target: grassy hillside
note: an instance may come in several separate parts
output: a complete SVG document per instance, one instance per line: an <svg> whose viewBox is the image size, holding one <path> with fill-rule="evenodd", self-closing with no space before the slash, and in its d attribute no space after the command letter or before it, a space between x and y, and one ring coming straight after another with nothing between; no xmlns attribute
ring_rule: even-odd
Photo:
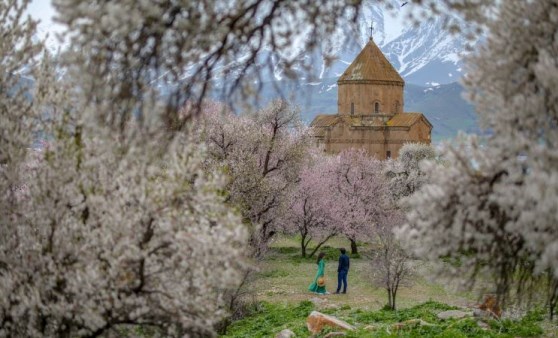
<svg viewBox="0 0 558 338"><path fill-rule="evenodd" d="M318 296L307 291L307 287L313 279L316 271L315 258L301 258L296 238L281 238L273 244L268 256L258 263L259 271L256 278L248 288L253 301L247 317L233 323L227 330L225 337L272 337L283 329L290 329L299 337L311 337L306 327L306 317L314 310L335 316L355 326L357 330L349 333L346 337L523 337L552 336L558 333L555 327L553 329L544 319L544 312L534 311L519 319L487 320L488 327L480 327L475 318L441 320L437 318L437 314L442 311L470 306L476 303L476 298L472 293L457 292L452 282L434 277L429 266L416 261L419 274L412 285L401 288L398 297L398 311L383 310L386 299L385 291L381 288L375 287L370 283L370 267L368 255L373 248L364 245L359 256L352 257L348 293L344 295L333 294ZM326 254L326 278L328 291L333 292L336 285L336 260L338 256L338 247L348 247L350 243L342 238L336 238L323 250ZM316 337L322 337L331 330L326 330Z"/></svg>

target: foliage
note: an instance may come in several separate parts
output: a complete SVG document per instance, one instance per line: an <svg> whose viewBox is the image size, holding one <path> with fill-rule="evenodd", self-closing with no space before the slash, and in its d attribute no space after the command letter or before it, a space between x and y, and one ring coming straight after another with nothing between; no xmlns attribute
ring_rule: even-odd
<svg viewBox="0 0 558 338"><path fill-rule="evenodd" d="M544 311L535 310L530 312L522 318L516 321L509 319L505 319L500 322L496 321L490 321L490 325L496 329L497 327L500 333L510 336L529 337L534 337L543 335L544 331L539 324L543 320L544 316Z"/></svg>
<svg viewBox="0 0 558 338"><path fill-rule="evenodd" d="M284 230L288 233L298 233L300 237L302 258L306 257L307 249L312 241L316 242L313 249L308 256L311 257L331 238L343 231L343 220L342 216L344 204L340 202L336 189L335 167L337 158L333 156L324 155L317 149L310 153L312 158L299 174L298 183L288 197L288 212L283 216Z"/></svg>
<svg viewBox="0 0 558 338"><path fill-rule="evenodd" d="M41 51L41 46L34 43L32 38L36 25L34 21L24 19L24 12L28 2L12 1L3 1L0 5L0 34L2 38L0 42L0 123L1 127L0 132L0 196L2 203L0 209L0 220L9 219L11 205L16 204L18 198L25 187L25 183L21 176L21 168L19 164L25 160L27 147L33 142L32 135L28 130L33 129L33 121L36 117L26 96L31 90L31 84L26 78L32 74L32 69L24 66L28 64L33 65L38 55Z"/></svg>
<svg viewBox="0 0 558 338"><path fill-rule="evenodd" d="M469 98L475 105L481 125L490 131L490 135L481 147L476 137L462 138L453 146L447 146L443 154L446 164L431 164L426 170L431 173L430 182L407 200L409 225L401 229L401 236L411 243L421 243L414 246L415 252L429 257L454 256L463 262L454 274L471 282L483 274L491 277L495 291L506 301L512 293L520 297L527 296L535 289L530 285L546 279L548 287L547 303L551 318L558 302L558 233L557 229L558 161L556 124L558 119L557 76L558 43L554 33L558 20L558 1L539 0L524 2L469 2L460 6L456 0L447 2L487 32L487 41L479 51L468 58L468 70L464 80ZM482 14L483 4L495 10Z"/></svg>
<svg viewBox="0 0 558 338"><path fill-rule="evenodd" d="M267 303L261 303L259 311L252 316L234 323L230 327L228 333L223 337L266 337L273 336L285 328L292 330L298 336L304 336L308 332L305 324L306 318L313 309L313 304L308 301L304 301L296 306L290 307Z"/></svg>
<svg viewBox="0 0 558 338"><path fill-rule="evenodd" d="M433 160L437 157L434 149L431 145L416 143L407 143L401 148L397 159L389 159L383 163L383 173L386 177L389 194L389 206L386 206L386 212L382 221L376 228L375 234L379 248L373 252L372 260L373 284L383 288L387 291L388 297L387 309L396 309L396 295L400 286L410 283L414 276L415 269L411 264L411 257L394 234L394 230L405 222L400 210L401 206L399 202L403 198L411 195L427 182L428 175L421 167L421 163L426 160Z"/></svg>
<svg viewBox="0 0 558 338"><path fill-rule="evenodd" d="M3 334L31 336L85 336L106 333L121 324L154 326L164 330L169 335L193 334L212 335L213 325L224 315L222 299L225 292L239 283L244 266L243 255L247 237L239 218L226 207L218 193L224 183L223 177L203 172L203 155L187 137L176 138L163 155L157 155L157 133L152 134L153 143L135 137L127 138L125 144L116 141L102 129L76 120L68 113L60 113L48 128L55 135L46 149L39 154L41 161L28 176L26 197L10 208L11 216L3 221L1 247L2 272L0 278L2 297Z"/></svg>
<svg viewBox="0 0 558 338"><path fill-rule="evenodd" d="M429 301L410 308L397 310L387 309L376 311L366 311L358 309L354 311L350 314L354 321L360 323L386 323L388 324L401 322L412 319L422 319L428 322L433 322L437 320L436 314L443 311L457 309L455 307L433 301Z"/></svg>
<svg viewBox="0 0 558 338"><path fill-rule="evenodd" d="M369 239L375 229L380 223L383 216L387 214L388 203L387 186L381 171L381 163L375 159L370 157L363 151L350 149L337 155L325 155L315 148L311 160L300 173L297 185L289 197L288 212L282 216L285 230L289 233L298 233L301 237L302 256L305 257L306 249L313 239L317 241L311 256L332 237L341 233L351 240L351 254L358 255L356 239Z"/></svg>

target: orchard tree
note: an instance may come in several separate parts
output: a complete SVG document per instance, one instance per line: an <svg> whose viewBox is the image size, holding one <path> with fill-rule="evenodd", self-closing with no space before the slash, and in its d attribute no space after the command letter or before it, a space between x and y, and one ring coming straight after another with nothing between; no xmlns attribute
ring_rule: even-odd
<svg viewBox="0 0 558 338"><path fill-rule="evenodd" d="M28 114L34 118L33 124L48 136L48 146L40 151L41 159L37 165L21 173L20 180L5 182L7 175L2 177L2 185L12 188L0 194L3 213L0 243L0 336L88 336L111 335L123 325L152 327L169 336L214 336L213 326L225 315L223 297L226 291L237 286L247 265L243 260L248 235L239 217L226 206L219 192L226 183L220 174L203 171L204 153L185 135L176 135L171 143L164 142L167 135L162 121L142 128L131 122L121 135L95 122L91 112L70 98L70 84L58 79L44 56L44 66L36 75L34 98ZM21 170L28 167L24 159L7 153L4 169L13 166ZM15 200L10 196L14 186L22 183L21 176L25 179L25 194ZM8 101L2 101L7 107L6 113L24 114ZM17 135L17 130L6 131L6 141Z"/></svg>
<svg viewBox="0 0 558 338"><path fill-rule="evenodd" d="M250 133L254 131L256 127L252 121L243 117L236 116L227 106L221 103L213 101L205 101L202 106L201 117L200 115L202 127L196 134L200 142L206 144L209 156L206 160L209 167L225 167L235 151L241 146L243 140L249 137ZM187 105L181 109L183 110L183 117L194 113L191 105Z"/></svg>
<svg viewBox="0 0 558 338"><path fill-rule="evenodd" d="M227 173L229 180L227 188L228 201L239 208L245 220L252 225L251 243L256 255L260 256L265 250L267 244L276 233L281 230L281 221L291 190L295 188L299 173L305 160L309 144L306 128L300 123L298 110L283 100L275 100L266 107L254 113L237 116L227 111L216 111L205 118L205 128L202 132L202 139L206 144L212 156L209 160L210 165L218 168Z"/></svg>
<svg viewBox="0 0 558 338"><path fill-rule="evenodd" d="M396 203L403 197L411 195L427 182L428 175L420 168L420 163L425 160L432 160L436 158L436 153L434 148L430 145L418 143L407 143L401 148L397 159L390 159L385 162L384 172L387 177L389 190L393 202Z"/></svg>
<svg viewBox="0 0 558 338"><path fill-rule="evenodd" d="M36 23L30 20L24 20L23 14L28 2L4 1L0 5L0 34L1 38L0 43L0 126L0 188L0 221L10 219L12 208L17 205L17 191L25 183L21 176L21 166L27 155L27 149L33 142L32 134L28 131L33 129L34 113L27 95L31 89L29 78L32 72L30 67L24 67L24 65L34 65L42 47L33 40Z"/></svg>
<svg viewBox="0 0 558 338"><path fill-rule="evenodd" d="M358 238L367 238L371 236L374 228L386 213L388 206L388 195L387 186L383 175L381 162L370 156L363 150L350 149L340 153L336 158L336 162L333 169L335 178L335 194L339 205L342 211L341 216L341 232L351 241L351 254L358 254L357 242Z"/></svg>
<svg viewBox="0 0 558 338"><path fill-rule="evenodd" d="M288 195L288 211L283 215L284 229L289 233L295 233L301 236L301 251L302 257L307 257L307 247L314 241L314 248L308 257L311 257L330 239L341 231L342 220L339 216L343 214L342 205L338 200L335 189L336 183L333 168L335 164L335 158L316 151L313 155L310 163L300 173L297 185Z"/></svg>
<svg viewBox="0 0 558 338"><path fill-rule="evenodd" d="M194 144L184 132L169 134L163 113L166 109L163 104L118 95L118 90L98 80L88 93L79 78L60 76L68 71L85 74L87 70L81 67L103 59L102 53L83 54L86 64L74 63L68 55L68 68L51 64L48 54L42 57L42 68L35 68L41 46L34 45L34 22L22 19L27 1L0 2L0 125L0 332L0 336L50 337L111 335L123 326L146 326L158 329L165 336L214 336L213 325L225 316L223 296L226 291L238 286L245 268L244 253L248 237L240 218L226 206L220 192L226 184L222 175L204 170L204 149ZM121 116L104 106L109 97L120 110L146 103L156 107L150 115L135 119L118 119L120 123L116 129L111 117ZM38 134L49 144L39 151L29 149ZM40 157L32 166L29 160L35 157Z"/></svg>
<svg viewBox="0 0 558 338"><path fill-rule="evenodd" d="M372 253L371 261L372 271L372 282L377 287L383 288L387 291L388 300L387 307L392 310L396 310L396 297L400 286L410 286L416 274L415 268L412 264L412 258L401 245L394 233L394 228L401 225L404 221L404 216L398 211L394 210L375 228L375 247Z"/></svg>
<svg viewBox="0 0 558 338"><path fill-rule="evenodd" d="M481 125L491 131L482 147L476 137L464 138L457 145L447 147L443 155L447 158L446 164L432 164L428 169L431 181L408 199L407 206L412 210L407 214L409 223L400 230L402 238L421 245L415 247L415 252L434 258L442 256L458 257L464 262L458 274L473 282L480 274L492 276L496 292L505 300L515 286L516 295L521 296L542 288L528 286L543 279L549 290L547 300L551 317L556 309L558 278L558 208L556 202L558 195L558 135L556 128L558 117L558 42L555 31L558 20L558 0L537 0L525 2L512 1L486 2L497 10L484 15L479 12L480 4L467 3L462 7L450 0L450 8L455 7L487 31L487 39L478 52L467 58L468 69L464 81L469 97L476 107Z"/></svg>

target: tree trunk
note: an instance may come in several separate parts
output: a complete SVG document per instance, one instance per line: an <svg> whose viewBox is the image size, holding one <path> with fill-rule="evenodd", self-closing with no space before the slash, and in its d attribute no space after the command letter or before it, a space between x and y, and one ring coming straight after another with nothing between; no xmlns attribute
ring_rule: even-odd
<svg viewBox="0 0 558 338"><path fill-rule="evenodd" d="M354 255L358 254L358 250L356 241L352 239L350 239L351 245L351 254Z"/></svg>
<svg viewBox="0 0 558 338"><path fill-rule="evenodd" d="M308 247L312 239L312 238L308 233L307 231L301 233L301 252L302 258L306 258L307 257L307 253Z"/></svg>
<svg viewBox="0 0 558 338"><path fill-rule="evenodd" d="M551 322L554 318L554 317L556 310L558 306L558 281L554 281L550 283L552 283L549 300L548 299L549 307L549 315Z"/></svg>
<svg viewBox="0 0 558 338"><path fill-rule="evenodd" d="M334 232L333 234L331 234L322 241L319 243L317 245L314 250L310 253L309 257L312 257L321 247L321 246L325 244L328 240L336 235Z"/></svg>
<svg viewBox="0 0 558 338"><path fill-rule="evenodd" d="M309 234L307 223L305 220L302 228L298 228L301 235L301 252L302 258L306 258L306 254L307 248L312 238ZM303 204L306 205L306 199Z"/></svg>
<svg viewBox="0 0 558 338"><path fill-rule="evenodd" d="M318 243L318 244L310 254L309 256L310 258L313 257L313 256L320 248L324 243L323 241L322 243Z"/></svg>
<svg viewBox="0 0 558 338"><path fill-rule="evenodd" d="M395 310L395 295L390 288L387 290L388 296L388 306L390 310Z"/></svg>

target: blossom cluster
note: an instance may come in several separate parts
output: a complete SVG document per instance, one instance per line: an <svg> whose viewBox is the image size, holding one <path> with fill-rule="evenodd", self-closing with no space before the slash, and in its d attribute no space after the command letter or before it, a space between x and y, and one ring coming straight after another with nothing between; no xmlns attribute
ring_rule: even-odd
<svg viewBox="0 0 558 338"><path fill-rule="evenodd" d="M206 147L195 143L187 130L169 134L163 112L168 108L158 101L151 115L119 120L116 128L110 117L120 116L116 110L102 111L108 107L100 100L90 100L88 95L110 96L120 112L143 102L118 95L119 91L101 84L90 92L83 91L88 86L67 74L66 69L85 69L66 55L59 56L67 66L59 64L48 53L39 58L41 47L33 38L35 22L22 19L27 1L12 0L0 3L0 126L0 305L0 337L26 336L31 337L88 336L110 335L124 327L144 326L156 329L166 336L214 336L214 326L227 315L224 297L228 290L237 289L248 266L245 259L249 234L239 214L227 206L222 191L226 183L222 173L206 170ZM30 145L43 143L42 147L31 149ZM90 62L100 55L92 54Z"/></svg>
<svg viewBox="0 0 558 338"><path fill-rule="evenodd" d="M558 24L558 2L554 0L529 1L490 1L465 3L459 7L458 2L448 1L451 7L468 15L470 20L484 27L487 33L486 42L467 59L467 73L463 80L470 100L476 107L481 125L488 131L484 141L474 137L463 137L454 145L447 146L443 154L444 162L430 165L426 171L430 173L429 182L407 200L409 224L401 229L401 237L415 243L416 252L433 257L454 256L464 262L458 276L469 276L468 281L474 281L481 272L493 281L493 290L504 300L516 286L515 295L520 296L543 289L548 291L546 298L551 316L558 305L558 210L556 202L558 195L558 134L555 129L558 118L558 41L555 28ZM474 10L487 3L495 9L487 15L481 15ZM535 288L525 283L540 283L544 286Z"/></svg>

